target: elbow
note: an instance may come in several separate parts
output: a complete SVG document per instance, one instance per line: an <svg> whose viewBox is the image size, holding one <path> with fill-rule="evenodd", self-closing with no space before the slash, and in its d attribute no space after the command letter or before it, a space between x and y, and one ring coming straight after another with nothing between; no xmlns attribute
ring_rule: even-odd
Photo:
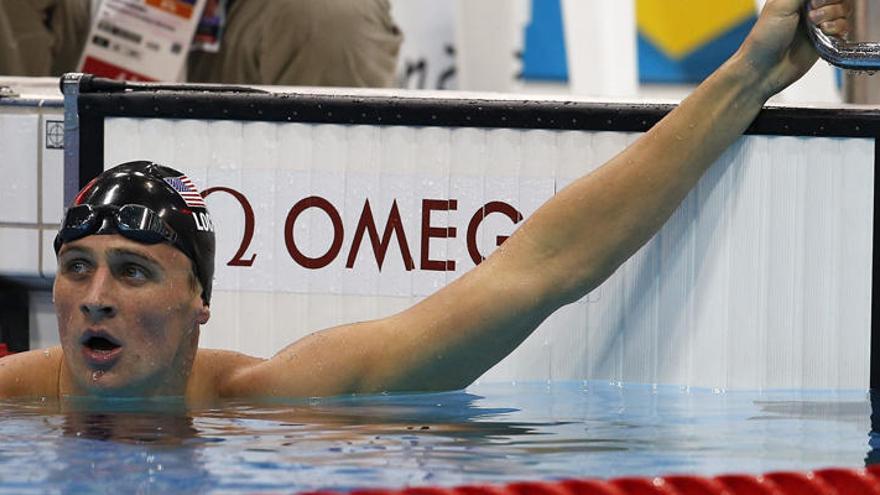
<svg viewBox="0 0 880 495"><path fill-rule="evenodd" d="M562 261L552 270L546 270L545 290L541 292L547 295L539 304L551 313L562 306L576 302L599 286L613 275L622 262L606 256L603 260L574 260L570 262Z"/></svg>

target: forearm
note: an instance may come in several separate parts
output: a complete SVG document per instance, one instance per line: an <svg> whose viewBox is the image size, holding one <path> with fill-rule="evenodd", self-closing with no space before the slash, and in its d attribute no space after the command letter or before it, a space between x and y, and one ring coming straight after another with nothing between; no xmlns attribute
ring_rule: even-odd
<svg viewBox="0 0 880 495"><path fill-rule="evenodd" d="M767 97L755 72L738 57L734 57L707 80L687 99L635 143L593 173L574 182L536 212L529 220L502 248L511 254L507 259L528 261L528 265L507 268L517 270L541 270L548 286L540 291L551 294L551 308L575 300L602 282L659 230L710 165L739 137L757 115Z"/></svg>

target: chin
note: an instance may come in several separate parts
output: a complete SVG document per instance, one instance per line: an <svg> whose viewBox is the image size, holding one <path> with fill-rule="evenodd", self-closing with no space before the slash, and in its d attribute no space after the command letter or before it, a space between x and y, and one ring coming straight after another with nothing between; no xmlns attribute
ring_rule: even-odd
<svg viewBox="0 0 880 495"><path fill-rule="evenodd" d="M156 395L155 387L151 385L150 380L126 375L114 369L103 370L84 367L81 373L77 373L79 386L85 395L98 397L113 398L132 398Z"/></svg>
<svg viewBox="0 0 880 495"><path fill-rule="evenodd" d="M87 395L102 397L128 397L141 396L142 388L113 376L113 372L88 371L81 379L81 386Z"/></svg>

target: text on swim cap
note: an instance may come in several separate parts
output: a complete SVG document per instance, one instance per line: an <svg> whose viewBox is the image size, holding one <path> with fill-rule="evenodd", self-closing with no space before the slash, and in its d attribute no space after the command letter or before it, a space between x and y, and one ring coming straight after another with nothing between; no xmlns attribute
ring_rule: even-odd
<svg viewBox="0 0 880 495"><path fill-rule="evenodd" d="M213 221L209 213L205 212L193 212L192 214L195 224L197 231L208 232L214 233L214 226Z"/></svg>

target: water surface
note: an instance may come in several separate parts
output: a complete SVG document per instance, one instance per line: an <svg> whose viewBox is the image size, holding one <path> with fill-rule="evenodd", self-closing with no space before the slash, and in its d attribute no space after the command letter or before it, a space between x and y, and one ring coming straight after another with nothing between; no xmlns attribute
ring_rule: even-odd
<svg viewBox="0 0 880 495"><path fill-rule="evenodd" d="M231 402L192 411L173 401L56 402L35 400L0 402L0 493L247 493L415 486L634 475L747 473L835 466L862 467L875 455L870 444L871 402L866 391L727 392L589 382L552 384L479 385L462 392L436 394L382 395L265 403Z"/></svg>

